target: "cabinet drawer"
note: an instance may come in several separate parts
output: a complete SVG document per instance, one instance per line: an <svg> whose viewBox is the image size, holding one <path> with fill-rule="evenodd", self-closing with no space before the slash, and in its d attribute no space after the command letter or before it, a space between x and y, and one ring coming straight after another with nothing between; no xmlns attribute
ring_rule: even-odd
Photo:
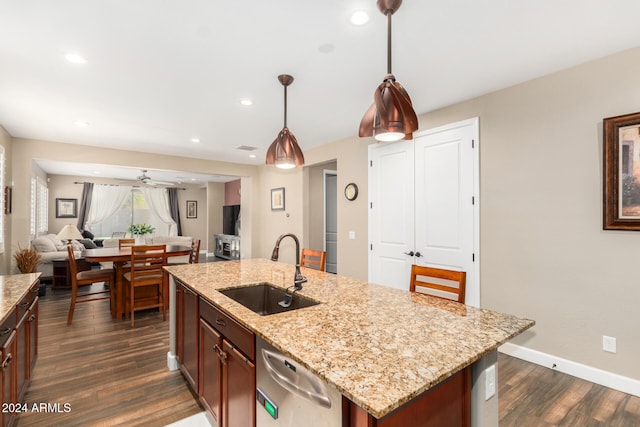
<svg viewBox="0 0 640 427"><path fill-rule="evenodd" d="M252 360L255 360L255 343L254 334L249 330L210 303L201 298L199 304L200 317L209 323L213 327L230 341L239 349Z"/></svg>
<svg viewBox="0 0 640 427"><path fill-rule="evenodd" d="M15 329L17 322L17 317L14 311L9 314L4 322L0 326L0 346L6 342L9 337L11 332Z"/></svg>

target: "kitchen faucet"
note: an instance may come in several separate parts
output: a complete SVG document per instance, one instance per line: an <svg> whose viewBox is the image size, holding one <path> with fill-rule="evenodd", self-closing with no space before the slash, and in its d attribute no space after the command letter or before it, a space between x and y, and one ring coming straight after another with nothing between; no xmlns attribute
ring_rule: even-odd
<svg viewBox="0 0 640 427"><path fill-rule="evenodd" d="M277 240L274 248L272 254L271 261L277 261L279 257L279 246L281 241L286 237L291 237L295 241L296 249L296 267L294 281L294 291L303 289L302 284L306 282L307 278L301 274L300 267L300 246L298 238L292 233L288 233L280 236Z"/></svg>

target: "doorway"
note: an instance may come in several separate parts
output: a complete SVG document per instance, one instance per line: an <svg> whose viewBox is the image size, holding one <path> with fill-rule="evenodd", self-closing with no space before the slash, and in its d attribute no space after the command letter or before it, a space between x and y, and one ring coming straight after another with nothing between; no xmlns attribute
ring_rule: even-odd
<svg viewBox="0 0 640 427"><path fill-rule="evenodd" d="M324 249L326 252L326 272L337 274L337 170L323 170L324 192Z"/></svg>

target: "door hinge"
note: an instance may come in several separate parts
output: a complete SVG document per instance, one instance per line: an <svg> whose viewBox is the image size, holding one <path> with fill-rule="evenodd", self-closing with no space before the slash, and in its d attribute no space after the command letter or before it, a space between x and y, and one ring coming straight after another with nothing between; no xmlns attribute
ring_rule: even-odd
<svg viewBox="0 0 640 427"><path fill-rule="evenodd" d="M475 148L475 141L476 140L472 139L472 148Z"/></svg>
<svg viewBox="0 0 640 427"><path fill-rule="evenodd" d="M370 167L372 167L373 163L371 159L370 162Z"/></svg>
<svg viewBox="0 0 640 427"><path fill-rule="evenodd" d="M371 203L370 201L370 209L372 209L373 205L372 201Z"/></svg>
<svg viewBox="0 0 640 427"><path fill-rule="evenodd" d="M475 262L475 253L472 253L472 262Z"/></svg>
<svg viewBox="0 0 640 427"><path fill-rule="evenodd" d="M370 245L370 249L372 252L373 248L373 246L371 243Z"/></svg>
<svg viewBox="0 0 640 427"><path fill-rule="evenodd" d="M472 205L475 205L475 198L476 197L472 196Z"/></svg>

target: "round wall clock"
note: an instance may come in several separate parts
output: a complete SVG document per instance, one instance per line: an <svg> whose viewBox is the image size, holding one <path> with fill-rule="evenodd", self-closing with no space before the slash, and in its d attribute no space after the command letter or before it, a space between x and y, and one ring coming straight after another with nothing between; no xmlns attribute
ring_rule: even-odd
<svg viewBox="0 0 640 427"><path fill-rule="evenodd" d="M350 183L346 185L344 192L345 196L347 200L352 201L356 199L358 195L358 188L356 184L354 183Z"/></svg>

